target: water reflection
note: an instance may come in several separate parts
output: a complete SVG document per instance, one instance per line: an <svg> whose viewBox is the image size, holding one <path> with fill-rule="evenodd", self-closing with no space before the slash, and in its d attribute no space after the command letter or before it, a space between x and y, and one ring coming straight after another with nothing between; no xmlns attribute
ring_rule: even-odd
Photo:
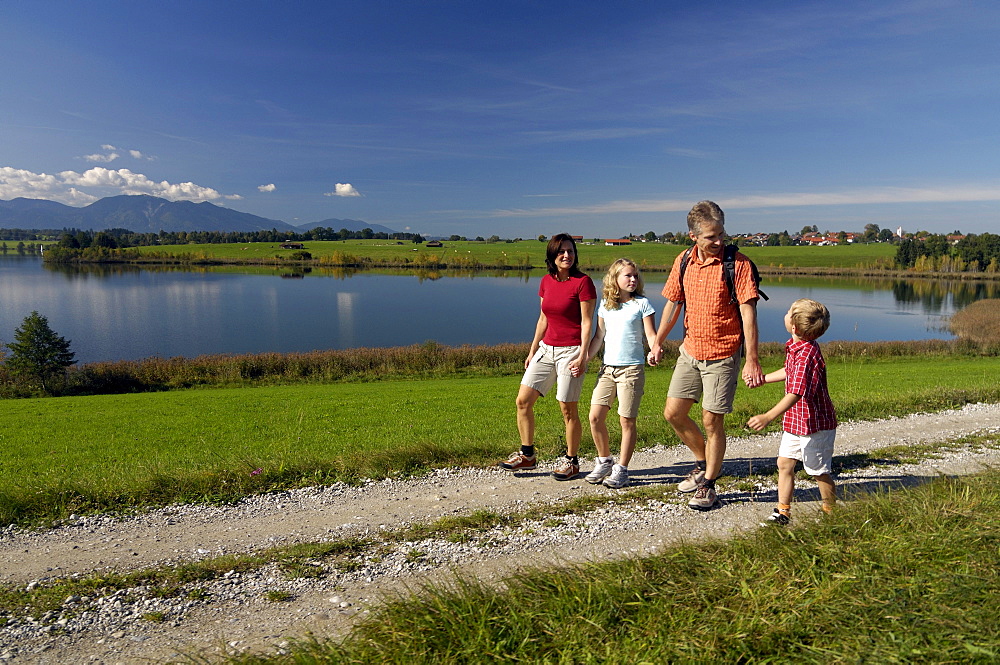
<svg viewBox="0 0 1000 665"><path fill-rule="evenodd" d="M544 271L374 270L335 267L66 265L48 266L34 257L0 256L0 340L7 339L33 309L48 317L53 329L70 340L81 362L161 356L237 353L309 351L319 349L418 344L430 340L449 345L529 342L538 316L537 284ZM782 317L795 298L811 297L829 306L833 318L827 340L859 341L951 338L946 319L955 311L979 299L1000 298L999 281L765 276L764 288L772 299L759 305L759 316L762 341L785 341ZM659 294L668 275L648 271L644 276L651 302L660 313L665 303ZM680 337L680 325L670 338ZM591 273L597 282L603 275Z"/></svg>

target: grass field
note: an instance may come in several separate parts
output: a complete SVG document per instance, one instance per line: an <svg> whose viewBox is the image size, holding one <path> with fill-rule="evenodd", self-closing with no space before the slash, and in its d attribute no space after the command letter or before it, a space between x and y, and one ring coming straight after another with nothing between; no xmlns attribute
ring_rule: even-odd
<svg viewBox="0 0 1000 665"><path fill-rule="evenodd" d="M355 628L343 643L306 641L294 646L286 656L233 657L231 663L429 663L438 664L489 662L536 663L901 663L988 663L1000 658L1000 547L1000 475L995 472L971 479L942 479L916 489L862 499L820 521L790 529L767 528L727 542L699 542L666 549L657 555L629 560L521 572L498 588L467 579L449 587L432 587L381 608Z"/></svg>
<svg viewBox="0 0 1000 665"><path fill-rule="evenodd" d="M513 402L517 384L515 375L477 378L437 378L360 383L193 390L124 395L7 400L0 421L0 524L56 519L68 514L190 501L230 500L252 493L312 484L409 473L435 466L491 464L517 447ZM842 419L868 419L1000 399L1000 388L996 381L1000 358L945 355L875 358L849 354L828 358L831 393ZM670 372L668 367L648 370L647 393L639 417L639 446L677 442L660 414ZM781 396L781 386L773 385L751 391L741 386L726 426L737 432L749 416L767 409ZM537 404L537 439L541 455L555 457L563 450L561 420L555 400L543 399ZM585 419L596 363L585 386L581 409ZM591 437L585 433L581 455L593 455ZM775 369L782 361L778 355L764 359L765 369Z"/></svg>
<svg viewBox="0 0 1000 665"><path fill-rule="evenodd" d="M429 264L530 267L544 267L546 244L537 240L525 240L509 243L490 243L466 241L445 241L442 249L384 240L350 240L346 241L306 241L305 248L319 264L356 259L370 259L374 264L419 265ZM744 250L762 268L842 268L865 269L879 266L890 267L896 250L892 244L877 244L815 247L752 247ZM281 250L278 243L239 243L235 244L202 244L144 247L137 248L141 254L152 257L170 256L191 261L214 260L256 262L290 258L296 250ZM623 255L631 258L644 268L667 270L684 247L658 243L636 243L629 247L607 247L602 242L588 245L586 240L579 248L581 266L602 269Z"/></svg>

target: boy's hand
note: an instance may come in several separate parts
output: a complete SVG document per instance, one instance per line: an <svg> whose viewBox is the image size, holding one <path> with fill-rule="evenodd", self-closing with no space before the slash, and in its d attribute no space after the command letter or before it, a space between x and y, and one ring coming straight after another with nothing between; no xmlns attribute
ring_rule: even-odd
<svg viewBox="0 0 1000 665"><path fill-rule="evenodd" d="M750 417L746 426L755 431L760 431L767 427L773 420L765 414L761 414Z"/></svg>

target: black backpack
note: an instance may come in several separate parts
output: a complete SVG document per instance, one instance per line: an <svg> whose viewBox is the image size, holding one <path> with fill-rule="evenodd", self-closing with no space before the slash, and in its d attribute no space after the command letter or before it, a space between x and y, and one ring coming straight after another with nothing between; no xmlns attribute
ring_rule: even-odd
<svg viewBox="0 0 1000 665"><path fill-rule="evenodd" d="M723 274L731 299L730 304L739 304L736 296L735 283L735 256L738 250L736 245L729 244L724 246L722 262L723 266ZM689 247L684 253L680 266L679 279L680 287L683 293L684 285L683 278L694 247ZM759 296L766 301L770 299L759 287L761 278L757 267L754 262L747 257L751 268L752 278L758 289Z"/></svg>

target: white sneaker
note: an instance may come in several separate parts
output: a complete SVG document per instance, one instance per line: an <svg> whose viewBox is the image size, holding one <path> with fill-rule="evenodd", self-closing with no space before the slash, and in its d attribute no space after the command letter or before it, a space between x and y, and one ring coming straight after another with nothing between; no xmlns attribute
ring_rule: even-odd
<svg viewBox="0 0 1000 665"><path fill-rule="evenodd" d="M604 486L615 489L623 488L629 484L628 468L615 463L611 475L603 481Z"/></svg>
<svg viewBox="0 0 1000 665"><path fill-rule="evenodd" d="M584 478L588 483L595 484L599 484L612 473L612 468L614 464L613 459L610 459L606 462L602 462L599 456L595 461L595 468Z"/></svg>
<svg viewBox="0 0 1000 665"><path fill-rule="evenodd" d="M688 493L696 491L705 478L705 471L696 467L687 476L687 477L678 484L678 491L682 493Z"/></svg>

